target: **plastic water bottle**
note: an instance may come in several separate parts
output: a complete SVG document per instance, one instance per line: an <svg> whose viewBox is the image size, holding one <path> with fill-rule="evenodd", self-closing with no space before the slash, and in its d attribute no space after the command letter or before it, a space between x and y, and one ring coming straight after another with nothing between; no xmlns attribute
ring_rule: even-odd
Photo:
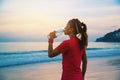
<svg viewBox="0 0 120 80"><path fill-rule="evenodd" d="M57 37L61 35L62 35L62 34L64 31L64 29L60 29L56 31L56 35Z"/></svg>
<svg viewBox="0 0 120 80"><path fill-rule="evenodd" d="M62 35L62 34L64 31L64 29L60 29L56 31L55 34L57 37L61 35ZM48 37L49 38L50 38L49 34Z"/></svg>

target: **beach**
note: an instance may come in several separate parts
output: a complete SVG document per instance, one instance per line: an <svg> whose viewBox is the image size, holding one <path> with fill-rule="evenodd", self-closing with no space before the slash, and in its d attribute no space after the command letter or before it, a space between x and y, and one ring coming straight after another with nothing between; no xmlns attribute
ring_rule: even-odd
<svg viewBox="0 0 120 80"><path fill-rule="evenodd" d="M30 64L18 66L10 67L8 67L0 69L0 80L60 80L61 76L62 68L61 61L57 62L53 62L38 64L40 63L34 64ZM90 59L88 60L88 64L85 80L120 80L120 75L119 77L120 71L120 57L111 57L109 58L100 58Z"/></svg>

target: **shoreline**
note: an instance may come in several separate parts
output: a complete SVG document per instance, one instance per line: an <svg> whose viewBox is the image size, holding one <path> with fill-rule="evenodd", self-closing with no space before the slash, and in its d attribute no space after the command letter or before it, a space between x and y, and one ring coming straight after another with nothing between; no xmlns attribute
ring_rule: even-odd
<svg viewBox="0 0 120 80"><path fill-rule="evenodd" d="M60 80L61 78L62 69L62 65L61 61L57 61L59 62L53 62L37 64L32 64L17 66L1 68L0 71L0 80ZM98 58L88 59L88 66L86 74L85 80L120 80L119 73L120 75L120 64L119 60L120 62L120 57L118 56L119 57L114 57L102 58Z"/></svg>

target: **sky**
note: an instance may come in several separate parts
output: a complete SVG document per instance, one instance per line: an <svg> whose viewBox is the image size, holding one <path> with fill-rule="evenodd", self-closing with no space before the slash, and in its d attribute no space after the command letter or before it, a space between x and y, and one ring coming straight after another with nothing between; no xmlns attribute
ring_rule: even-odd
<svg viewBox="0 0 120 80"><path fill-rule="evenodd" d="M118 29L119 27L120 29L120 0L0 0L0 42L23 41L47 41L47 35L52 31L64 28L69 20L74 18L78 18L81 22L83 22L87 25L88 31L89 41L94 41L97 39L96 38L104 36L107 33ZM64 35L60 35L56 40L56 41L60 41L64 39L67 39L68 37Z"/></svg>

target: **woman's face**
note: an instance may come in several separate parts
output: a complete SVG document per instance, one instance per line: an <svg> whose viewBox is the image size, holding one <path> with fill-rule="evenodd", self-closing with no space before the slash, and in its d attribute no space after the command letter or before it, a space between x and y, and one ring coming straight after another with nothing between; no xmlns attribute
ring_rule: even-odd
<svg viewBox="0 0 120 80"><path fill-rule="evenodd" d="M66 26L64 29L64 34L67 35L68 35L72 32L73 32L72 28L73 29L68 22Z"/></svg>

